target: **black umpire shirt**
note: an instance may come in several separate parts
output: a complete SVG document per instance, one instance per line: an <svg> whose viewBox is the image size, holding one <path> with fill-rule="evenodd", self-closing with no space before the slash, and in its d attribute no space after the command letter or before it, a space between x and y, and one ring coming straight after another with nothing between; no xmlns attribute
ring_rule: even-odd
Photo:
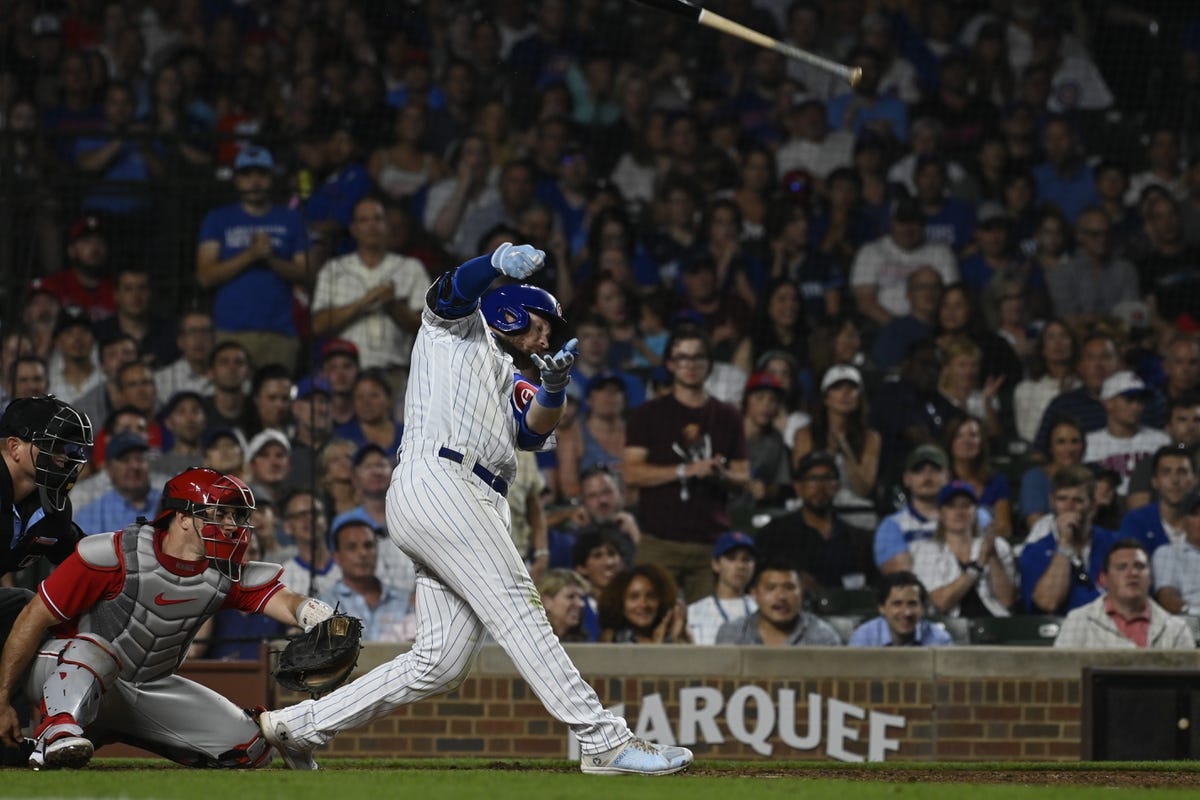
<svg viewBox="0 0 1200 800"><path fill-rule="evenodd" d="M6 461L0 457L0 575L15 572L38 557L44 557L58 565L73 552L83 533L72 521L72 510L69 497L64 510L47 512L43 509L39 491L35 490L19 502L15 502L12 480Z"/></svg>

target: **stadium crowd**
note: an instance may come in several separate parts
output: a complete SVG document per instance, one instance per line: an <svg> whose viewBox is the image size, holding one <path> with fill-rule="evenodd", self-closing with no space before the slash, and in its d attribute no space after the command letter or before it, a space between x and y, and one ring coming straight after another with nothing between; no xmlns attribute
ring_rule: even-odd
<svg viewBox="0 0 1200 800"><path fill-rule="evenodd" d="M414 567L386 538L384 499L401 434L410 353L431 279L506 240L544 249L548 265L530 279L560 299L580 347L556 450L523 458L508 494L514 532L557 635L577 641L888 645L965 642L961 620L1065 616L1060 643L1076 646L1194 646L1184 620L1200 610L1200 23L1182 3L1001 0L728 0L706 4L737 21L864 70L854 89L809 66L672 18L614 0L369 3L352 0L11 0L0 12L0 161L20 278L2 328L0 399L52 393L90 415L98 430L92 465L70 496L85 533L115 530L155 511L165 478L194 463L244 475L255 491L255 556L284 564L286 584L362 615L372 640L411 640ZM277 623L224 611L195 655L249 655ZM167 215L164 196L189 191L213 201L193 216Z"/></svg>

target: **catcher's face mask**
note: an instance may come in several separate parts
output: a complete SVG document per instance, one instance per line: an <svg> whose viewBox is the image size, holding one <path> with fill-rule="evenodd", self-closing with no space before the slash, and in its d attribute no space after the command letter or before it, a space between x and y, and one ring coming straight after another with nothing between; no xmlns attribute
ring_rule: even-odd
<svg viewBox="0 0 1200 800"><path fill-rule="evenodd" d="M37 449L34 480L40 491L43 505L60 512L65 508L69 491L73 487L80 472L90 457L93 441L92 427L87 417L64 403L59 402L59 406L41 431L34 432L29 440Z"/></svg>
<svg viewBox="0 0 1200 800"><path fill-rule="evenodd" d="M205 468L192 468L168 481L163 494L160 513L155 520L155 525L161 527L169 520L173 512L181 512L192 516L197 534L202 541L205 554L221 573L234 580L240 578L240 568L245 562L252 526L249 519L255 507L253 495L248 486L238 478Z"/></svg>

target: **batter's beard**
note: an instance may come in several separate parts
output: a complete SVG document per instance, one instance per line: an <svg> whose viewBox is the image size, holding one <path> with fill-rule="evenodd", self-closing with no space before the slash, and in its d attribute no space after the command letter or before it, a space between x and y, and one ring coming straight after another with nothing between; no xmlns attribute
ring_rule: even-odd
<svg viewBox="0 0 1200 800"><path fill-rule="evenodd" d="M520 350L514 346L506 335L502 333L496 333L495 338L496 342L500 349L511 357L517 369L523 371L527 370L533 367L533 363L530 355Z"/></svg>

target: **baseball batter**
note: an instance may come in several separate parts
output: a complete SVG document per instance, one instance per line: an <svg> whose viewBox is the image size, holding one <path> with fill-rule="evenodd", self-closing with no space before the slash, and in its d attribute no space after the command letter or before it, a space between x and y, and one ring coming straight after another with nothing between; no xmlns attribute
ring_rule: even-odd
<svg viewBox="0 0 1200 800"><path fill-rule="evenodd" d="M205 468L192 468L166 482L160 512L152 523L133 524L121 532L88 536L42 584L16 621L0 657L0 741L10 744L21 741L21 728L9 700L18 688L45 712L28 762L34 769L85 766L99 743L125 741L189 766L252 767L265 763L272 753L251 714L209 689L175 674L201 624L223 607L263 613L287 625L312 625L333 614L326 604L288 591L279 582L279 565L244 561L254 500L250 490L240 479Z"/></svg>
<svg viewBox="0 0 1200 800"><path fill-rule="evenodd" d="M428 290L412 358L405 431L387 498L388 531L395 544L416 562L418 627L413 649L320 699L261 714L259 724L267 741L280 748L289 767L315 770L311 752L344 729L360 726L401 706L456 687L467 677L485 630L502 646L549 712L570 727L580 742L583 772L601 774L662 774L680 771L692 762L692 752L682 747L660 747L636 738L623 720L607 712L567 656L553 632L522 559L512 542L506 492L515 471L514 448L534 450L546 447L561 414L573 356L573 340L552 356L542 356L565 327L559 304L549 293L528 285L507 285L482 296L498 273L523 280L542 265L545 254L529 246L504 243L492 254L474 258L438 279ZM514 370L537 367L542 386L535 386Z"/></svg>

